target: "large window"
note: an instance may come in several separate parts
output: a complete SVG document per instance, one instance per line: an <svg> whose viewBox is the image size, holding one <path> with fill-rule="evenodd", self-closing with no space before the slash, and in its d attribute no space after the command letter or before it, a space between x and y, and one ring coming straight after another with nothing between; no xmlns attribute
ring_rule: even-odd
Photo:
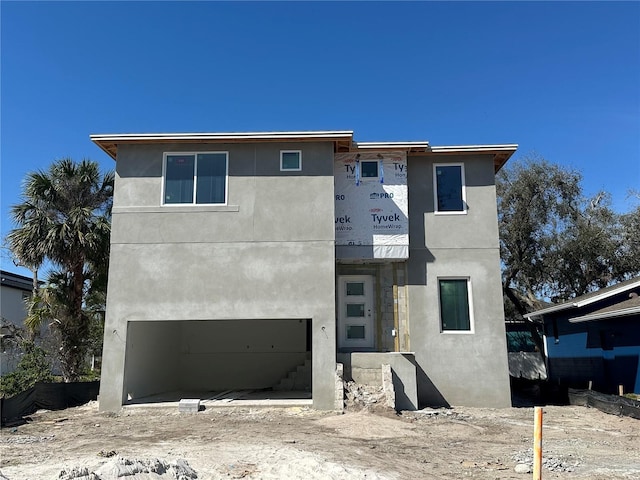
<svg viewBox="0 0 640 480"><path fill-rule="evenodd" d="M202 153L165 153L164 184L163 204L226 204L228 157L228 152L204 152Z"/></svg>
<svg viewBox="0 0 640 480"><path fill-rule="evenodd" d="M443 332L468 332L472 331L472 321L471 317L469 279L439 279L440 314L441 320L441 328Z"/></svg>
<svg viewBox="0 0 640 480"><path fill-rule="evenodd" d="M466 201L464 175L464 166L461 164L435 164L434 169L435 213L466 213Z"/></svg>

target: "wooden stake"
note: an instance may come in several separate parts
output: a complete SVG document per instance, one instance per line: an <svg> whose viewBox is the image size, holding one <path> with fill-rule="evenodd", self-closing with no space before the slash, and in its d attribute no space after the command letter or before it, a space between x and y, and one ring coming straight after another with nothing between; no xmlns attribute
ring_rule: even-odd
<svg viewBox="0 0 640 480"><path fill-rule="evenodd" d="M619 396L624 396L624 385L619 385Z"/></svg>
<svg viewBox="0 0 640 480"><path fill-rule="evenodd" d="M534 426L533 469L533 480L541 480L542 478L541 474L542 460L542 429L543 411L542 407L534 407Z"/></svg>
<svg viewBox="0 0 640 480"><path fill-rule="evenodd" d="M592 390L592 380L589 380L588 385L588 390Z"/></svg>

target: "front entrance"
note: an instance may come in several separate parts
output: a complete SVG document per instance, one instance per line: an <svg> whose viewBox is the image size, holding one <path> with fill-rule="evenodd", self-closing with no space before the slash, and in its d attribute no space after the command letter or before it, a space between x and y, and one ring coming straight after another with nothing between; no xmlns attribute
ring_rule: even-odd
<svg viewBox="0 0 640 480"><path fill-rule="evenodd" d="M367 275L345 275L338 278L338 292L337 296L338 302L338 349L347 350L365 350L374 348L374 321L375 315L374 308L373 281L374 277Z"/></svg>

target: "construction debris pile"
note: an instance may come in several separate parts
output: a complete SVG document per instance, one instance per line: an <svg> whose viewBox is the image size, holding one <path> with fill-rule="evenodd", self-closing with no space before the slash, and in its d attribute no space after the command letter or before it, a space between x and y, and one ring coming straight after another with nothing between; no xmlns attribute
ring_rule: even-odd
<svg viewBox="0 0 640 480"><path fill-rule="evenodd" d="M552 472L557 472L561 473L574 471L576 467L580 465L580 461L574 458L569 459L565 458L559 458L544 454L542 462L543 467ZM533 449L529 448L528 450L519 452L512 457L519 465L525 465L531 467L533 464ZM524 471L521 473L530 473ZM569 458L573 455L569 454Z"/></svg>
<svg viewBox="0 0 640 480"><path fill-rule="evenodd" d="M387 394L382 386L364 385L351 381L344 381L344 391L345 409L353 411L359 411L363 410L370 411L394 410L393 399L390 402Z"/></svg>
<svg viewBox="0 0 640 480"><path fill-rule="evenodd" d="M114 480L125 477L129 479L133 478L141 480L145 479L152 480L192 480L198 478L197 473L191 468L186 460L180 459L170 462L165 462L158 459L149 460L137 459L130 459L119 456L115 456L113 459L106 463L96 470L92 471L85 467L75 467L69 470L62 470L59 475L59 480Z"/></svg>

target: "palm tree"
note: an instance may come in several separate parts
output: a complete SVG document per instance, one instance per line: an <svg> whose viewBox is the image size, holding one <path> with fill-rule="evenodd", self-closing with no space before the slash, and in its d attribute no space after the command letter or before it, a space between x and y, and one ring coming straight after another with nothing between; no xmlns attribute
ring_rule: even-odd
<svg viewBox="0 0 640 480"><path fill-rule="evenodd" d="M22 203L12 206L11 213L17 227L8 234L7 243L18 261L36 271L47 260L53 267L46 286L40 289L32 299L26 324L33 330L37 330L43 323L48 322L60 341L60 355L63 377L66 382L76 381L83 371L90 317L85 310L86 295L90 292L94 293L93 279L102 284L105 275L109 249L110 223L114 177L113 171L102 175L96 162L85 160L78 163L68 158L54 161L47 171L29 172L23 187Z"/></svg>

